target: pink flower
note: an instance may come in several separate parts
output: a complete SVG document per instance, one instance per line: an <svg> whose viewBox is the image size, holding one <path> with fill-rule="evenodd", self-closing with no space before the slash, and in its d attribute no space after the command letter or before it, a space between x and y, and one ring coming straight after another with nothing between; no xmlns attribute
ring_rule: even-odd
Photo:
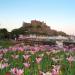
<svg viewBox="0 0 75 75"><path fill-rule="evenodd" d="M17 68L13 68L12 70L11 68L11 73L13 73L15 75L17 74Z"/></svg>
<svg viewBox="0 0 75 75"><path fill-rule="evenodd" d="M23 75L23 69L13 68L12 70L11 68L11 73L15 75Z"/></svg>
<svg viewBox="0 0 75 75"><path fill-rule="evenodd" d="M17 71L17 75L23 75L23 70L22 69L18 69Z"/></svg>
<svg viewBox="0 0 75 75"><path fill-rule="evenodd" d="M0 64L0 68L3 69L4 69L4 68L9 66L8 63L3 63L5 64Z"/></svg>
<svg viewBox="0 0 75 75"><path fill-rule="evenodd" d="M65 58L71 63L73 61L75 61L74 57L70 56L71 57Z"/></svg>
<svg viewBox="0 0 75 75"><path fill-rule="evenodd" d="M56 69L52 69L52 75L59 75L59 73Z"/></svg>
<svg viewBox="0 0 75 75"><path fill-rule="evenodd" d="M17 59L19 56L20 55L11 55L12 58Z"/></svg>
<svg viewBox="0 0 75 75"><path fill-rule="evenodd" d="M30 55L23 55L24 59L27 60L29 59Z"/></svg>
<svg viewBox="0 0 75 75"><path fill-rule="evenodd" d="M39 47L34 47L34 49L37 53L40 49Z"/></svg>
<svg viewBox="0 0 75 75"><path fill-rule="evenodd" d="M37 57L36 60L37 64L39 64L41 62L42 58L41 57Z"/></svg>
<svg viewBox="0 0 75 75"><path fill-rule="evenodd" d="M30 64L28 63L23 63L26 68L29 68Z"/></svg>
<svg viewBox="0 0 75 75"><path fill-rule="evenodd" d="M52 69L52 75L59 75L60 67L61 66L57 65L53 67L55 68Z"/></svg>
<svg viewBox="0 0 75 75"><path fill-rule="evenodd" d="M19 48L20 51L24 51L24 48L20 47Z"/></svg>

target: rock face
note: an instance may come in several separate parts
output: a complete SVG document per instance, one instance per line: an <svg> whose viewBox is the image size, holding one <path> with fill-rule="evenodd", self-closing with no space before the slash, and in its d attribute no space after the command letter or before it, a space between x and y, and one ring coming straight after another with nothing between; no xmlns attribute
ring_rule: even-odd
<svg viewBox="0 0 75 75"><path fill-rule="evenodd" d="M55 36L60 35L66 36L66 33L65 33L61 31L59 32L55 30L52 30L48 25L47 27L46 23L35 20L32 20L31 23L27 23L23 22L23 26L19 29L21 29L30 34L43 35Z"/></svg>

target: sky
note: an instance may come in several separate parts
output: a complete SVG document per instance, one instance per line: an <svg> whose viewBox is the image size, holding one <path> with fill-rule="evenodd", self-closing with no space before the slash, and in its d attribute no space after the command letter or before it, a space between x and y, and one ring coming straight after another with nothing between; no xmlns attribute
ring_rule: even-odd
<svg viewBox="0 0 75 75"><path fill-rule="evenodd" d="M13 29L21 27L23 22L30 22L32 20L37 20L47 22L45 23L53 29L55 29L59 31L63 31L67 33L68 34L75 35L75 0L0 0L0 28L7 28L9 32L10 31Z"/></svg>

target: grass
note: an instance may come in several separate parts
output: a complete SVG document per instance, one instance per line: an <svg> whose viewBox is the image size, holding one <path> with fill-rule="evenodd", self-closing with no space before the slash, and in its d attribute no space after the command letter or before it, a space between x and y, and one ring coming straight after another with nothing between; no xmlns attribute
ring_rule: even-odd
<svg viewBox="0 0 75 75"><path fill-rule="evenodd" d="M11 40L0 40L0 45L2 48L6 48L14 44L12 42Z"/></svg>

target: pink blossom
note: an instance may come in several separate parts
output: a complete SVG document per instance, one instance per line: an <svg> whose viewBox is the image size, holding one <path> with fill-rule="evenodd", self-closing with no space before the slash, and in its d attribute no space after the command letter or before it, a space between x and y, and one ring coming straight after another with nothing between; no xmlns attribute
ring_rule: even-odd
<svg viewBox="0 0 75 75"><path fill-rule="evenodd" d="M19 56L20 55L11 55L12 58L17 59Z"/></svg>
<svg viewBox="0 0 75 75"><path fill-rule="evenodd" d="M30 64L28 63L23 63L26 68L29 68Z"/></svg>
<svg viewBox="0 0 75 75"><path fill-rule="evenodd" d="M55 68L52 69L52 75L59 75L60 67L61 66L57 65L53 67Z"/></svg>
<svg viewBox="0 0 75 75"><path fill-rule="evenodd" d="M23 75L23 69L13 68L12 70L11 68L11 73L15 75Z"/></svg>
<svg viewBox="0 0 75 75"><path fill-rule="evenodd" d="M18 69L17 71L17 75L23 75L23 70L22 69Z"/></svg>
<svg viewBox="0 0 75 75"><path fill-rule="evenodd" d="M20 52L21 51L24 51L24 48L23 47L19 47Z"/></svg>
<svg viewBox="0 0 75 75"><path fill-rule="evenodd" d="M0 64L0 68L3 69L4 69L4 68L9 66L8 63L3 63L5 64Z"/></svg>
<svg viewBox="0 0 75 75"><path fill-rule="evenodd" d="M42 58L41 57L37 57L36 60L37 63L39 64L41 62Z"/></svg>
<svg viewBox="0 0 75 75"><path fill-rule="evenodd" d="M75 61L74 57L70 56L71 57L65 58L70 62Z"/></svg>
<svg viewBox="0 0 75 75"><path fill-rule="evenodd" d="M27 60L29 59L30 55L23 55L24 59Z"/></svg>
<svg viewBox="0 0 75 75"><path fill-rule="evenodd" d="M13 73L15 75L17 74L17 68L13 68L12 70L11 68L11 73Z"/></svg>

